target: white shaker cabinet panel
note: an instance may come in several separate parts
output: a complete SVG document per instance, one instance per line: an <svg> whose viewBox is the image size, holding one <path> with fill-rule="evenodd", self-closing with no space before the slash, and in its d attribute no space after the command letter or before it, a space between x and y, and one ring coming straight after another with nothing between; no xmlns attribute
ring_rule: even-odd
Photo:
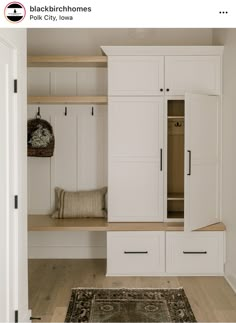
<svg viewBox="0 0 236 323"><path fill-rule="evenodd" d="M109 96L113 96L120 95L124 96L159 95L163 95L164 77L164 56L113 56L108 58L108 92Z"/></svg>
<svg viewBox="0 0 236 323"><path fill-rule="evenodd" d="M221 167L220 154L221 112L219 100L218 96L212 96L192 94L187 94L185 102L186 107L185 110L185 229L192 230L216 223L220 221L220 180L221 176L220 171Z"/></svg>
<svg viewBox="0 0 236 323"><path fill-rule="evenodd" d="M108 119L109 131L109 155L111 158L116 157L151 157L159 160L160 154L159 148L161 148L163 140L163 99L154 97L111 97L109 100Z"/></svg>
<svg viewBox="0 0 236 323"><path fill-rule="evenodd" d="M136 98L115 97L109 99L108 119L109 129L108 134L109 142L108 146L109 150L108 185L109 190L108 197L108 221L150 221L163 221L163 179L162 160L163 138L163 105L162 98L148 98L144 97Z"/></svg>
<svg viewBox="0 0 236 323"><path fill-rule="evenodd" d="M221 90L221 56L202 56L165 56L165 93L169 95L183 95L187 92L203 93L208 94L220 94Z"/></svg>
<svg viewBox="0 0 236 323"><path fill-rule="evenodd" d="M156 162L138 161L115 161L110 163L109 168L109 181L108 186L109 190L108 195L108 221L113 222L144 222L163 221L163 195L161 186L163 182L161 178L160 165Z"/></svg>

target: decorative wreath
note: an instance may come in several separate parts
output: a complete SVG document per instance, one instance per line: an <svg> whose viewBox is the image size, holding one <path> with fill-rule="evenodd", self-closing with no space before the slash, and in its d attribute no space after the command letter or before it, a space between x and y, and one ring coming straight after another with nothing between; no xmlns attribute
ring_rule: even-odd
<svg viewBox="0 0 236 323"><path fill-rule="evenodd" d="M55 144L55 140L52 127L49 122L38 117L34 118L36 119L32 119L28 120L28 131L27 136L28 152L28 156L35 157L49 157L53 156L54 148Z"/></svg>

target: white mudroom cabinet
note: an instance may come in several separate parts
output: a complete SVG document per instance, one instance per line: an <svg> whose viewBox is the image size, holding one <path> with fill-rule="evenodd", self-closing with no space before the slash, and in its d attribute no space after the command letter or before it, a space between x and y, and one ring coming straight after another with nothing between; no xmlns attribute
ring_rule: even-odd
<svg viewBox="0 0 236 323"><path fill-rule="evenodd" d="M221 131L222 115L222 63L223 47L207 46L185 47L141 46L103 46L103 56L53 57L48 56L29 57L28 98L29 108L28 117L33 119L39 108L43 117L53 125L56 141L55 153L51 159L29 158L29 214L30 247L29 253L32 258L101 258L107 256L107 275L116 276L203 275L223 275L225 258L225 227L222 221L221 189L222 165ZM94 189L108 185L107 208L107 218L73 219L53 219L49 216L54 210L55 186L72 191Z"/></svg>
<svg viewBox="0 0 236 323"><path fill-rule="evenodd" d="M221 118L221 88L223 47L158 47L154 46L138 47L106 46L101 48L108 57L108 222L150 222L149 232L133 231L125 232L119 231L107 233L107 275L149 275L165 273L170 274L223 274L224 252L224 233L221 226L211 226L222 220L221 207ZM151 228L153 222L168 223L158 232ZM128 264L135 263L135 270ZM171 228L167 224L176 223ZM155 232L159 240L155 242ZM149 238L153 243L147 245ZM203 232L191 232L198 229Z"/></svg>

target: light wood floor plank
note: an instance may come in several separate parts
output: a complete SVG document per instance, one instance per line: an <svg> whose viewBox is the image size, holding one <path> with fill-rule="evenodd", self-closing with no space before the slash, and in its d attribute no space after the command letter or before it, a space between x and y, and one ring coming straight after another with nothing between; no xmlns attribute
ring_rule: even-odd
<svg viewBox="0 0 236 323"><path fill-rule="evenodd" d="M29 260L29 287L30 307L32 310L32 315L42 317L42 322L64 322L66 312L71 293L71 289L75 287L117 288L125 287L130 288L170 288L183 287L188 298L196 318L200 322L236 322L236 295L223 277L105 277L106 265L106 261L101 259L95 260L78 260L48 259L46 260Z"/></svg>

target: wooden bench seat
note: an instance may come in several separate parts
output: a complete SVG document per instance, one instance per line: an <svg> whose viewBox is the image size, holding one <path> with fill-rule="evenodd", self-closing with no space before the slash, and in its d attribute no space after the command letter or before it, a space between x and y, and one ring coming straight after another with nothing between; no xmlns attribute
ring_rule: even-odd
<svg viewBox="0 0 236 323"><path fill-rule="evenodd" d="M110 231L184 231L184 222L156 222L154 223L144 222L136 223L138 222L130 223L112 223L107 222L107 219L101 218L88 218L66 219L54 219L47 215L29 215L28 220L28 231L105 231L103 232ZM216 223L218 224L211 225L198 230L196 231L225 231L225 225L222 223Z"/></svg>

